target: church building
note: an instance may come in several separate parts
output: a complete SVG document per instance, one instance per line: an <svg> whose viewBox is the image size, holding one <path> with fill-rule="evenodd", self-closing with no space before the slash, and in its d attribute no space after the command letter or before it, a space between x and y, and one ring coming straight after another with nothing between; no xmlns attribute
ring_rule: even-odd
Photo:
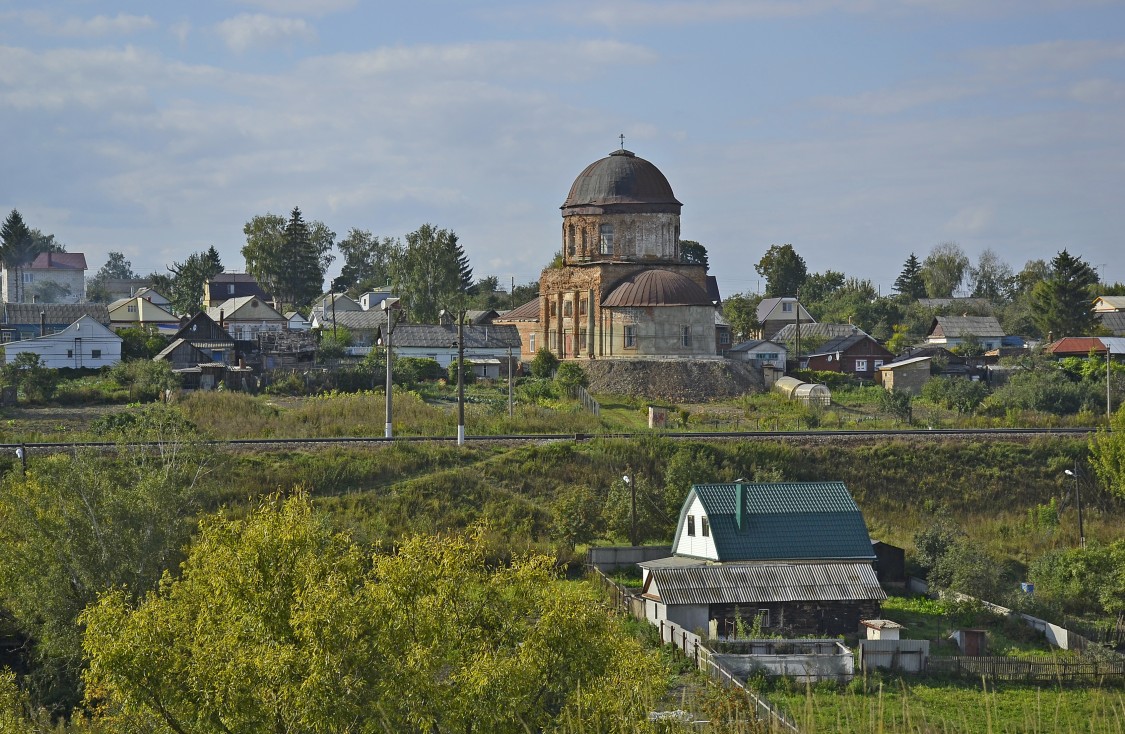
<svg viewBox="0 0 1125 734"><path fill-rule="evenodd" d="M709 294L706 266L681 262L680 241L680 213L682 206L662 172L653 164L622 148L589 165L575 180L562 207L562 265L545 269L540 278L538 334L541 344L563 359L585 358L716 357L716 334L717 294Z"/></svg>

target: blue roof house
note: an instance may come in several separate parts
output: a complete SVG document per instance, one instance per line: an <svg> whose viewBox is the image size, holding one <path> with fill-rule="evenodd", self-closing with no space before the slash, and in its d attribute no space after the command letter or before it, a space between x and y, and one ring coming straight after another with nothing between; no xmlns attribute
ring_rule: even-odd
<svg viewBox="0 0 1125 734"><path fill-rule="evenodd" d="M832 635L857 632L860 619L876 618L885 595L874 572L875 555L862 514L842 482L783 483L739 483L694 485L683 504L672 548L673 556L642 563L646 615L654 624L663 620L713 636L733 636L740 625L748 630L756 623L771 633Z"/></svg>

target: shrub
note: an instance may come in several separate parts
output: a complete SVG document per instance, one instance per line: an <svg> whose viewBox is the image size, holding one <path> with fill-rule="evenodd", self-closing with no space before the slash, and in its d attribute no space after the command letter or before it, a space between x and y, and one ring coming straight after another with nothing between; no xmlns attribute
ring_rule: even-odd
<svg viewBox="0 0 1125 734"><path fill-rule="evenodd" d="M1099 398L1104 397L1103 386L1093 389L1093 384L1071 381L1064 372L1051 367L1015 372L1007 383L996 391L988 400L988 405L1002 411L1011 408L1042 411L1058 415L1067 415L1077 413L1084 408L1095 407Z"/></svg>
<svg viewBox="0 0 1125 734"><path fill-rule="evenodd" d="M539 378L551 378L559 364L558 358L549 350L545 348L540 348L536 353L531 363L531 376Z"/></svg>
<svg viewBox="0 0 1125 734"><path fill-rule="evenodd" d="M565 391L570 392L576 387L580 386L585 387L588 383L588 379L585 371L581 365L575 362L564 362L559 365L556 371L555 380Z"/></svg>
<svg viewBox="0 0 1125 734"><path fill-rule="evenodd" d="M399 357L394 360L392 377L395 383L410 386L423 381L434 381L444 378L446 374L435 359L414 357Z"/></svg>
<svg viewBox="0 0 1125 734"><path fill-rule="evenodd" d="M12 360L0 370L0 374L6 384L15 385L28 401L35 402L49 400L55 392L58 382L58 374L56 370L47 368L39 356L28 352L21 352Z"/></svg>
<svg viewBox="0 0 1125 734"><path fill-rule="evenodd" d="M463 384L468 385L475 382L476 376L467 360L462 360L463 369L462 370L462 376ZM448 380L450 384L456 384L458 377L458 362L455 360L450 363L448 370Z"/></svg>
<svg viewBox="0 0 1125 734"><path fill-rule="evenodd" d="M989 387L982 382L956 377L937 377L928 381L922 388L922 397L934 404L951 409L963 414L973 412L985 399L989 394Z"/></svg>

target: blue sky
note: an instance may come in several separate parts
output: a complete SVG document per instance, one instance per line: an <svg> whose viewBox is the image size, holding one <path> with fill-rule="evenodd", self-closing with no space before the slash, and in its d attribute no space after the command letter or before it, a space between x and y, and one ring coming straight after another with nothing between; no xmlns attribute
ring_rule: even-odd
<svg viewBox="0 0 1125 734"><path fill-rule="evenodd" d="M54 234L98 269L110 250L120 250L144 274L214 244L229 270L242 270L242 225L257 213L286 213L295 205L343 235L353 226L398 238L426 222L457 231L477 274L532 281L560 245L561 204L576 174L626 139L626 147L659 166L683 203L682 234L707 246L724 295L762 287L754 265L771 244L792 243L814 272L832 269L871 279L887 292L910 251L923 258L939 242L957 241L972 259L990 247L1017 270L1029 259L1049 258L1064 247L1098 267L1107 282L1125 280L1125 3L1072 0L709 0L673 2L452 2L370 3L359 0L201 0L190 3L0 1L0 134L5 142L0 209L19 208L29 225Z"/></svg>

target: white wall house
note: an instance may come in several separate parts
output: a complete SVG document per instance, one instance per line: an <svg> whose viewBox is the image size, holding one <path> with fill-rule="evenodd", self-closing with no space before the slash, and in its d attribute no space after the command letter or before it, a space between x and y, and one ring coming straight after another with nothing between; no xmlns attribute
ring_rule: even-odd
<svg viewBox="0 0 1125 734"><path fill-rule="evenodd" d="M18 269L3 268L3 298L5 303L79 303L86 300L85 282L86 262L83 253L48 253L40 253L32 262Z"/></svg>
<svg viewBox="0 0 1125 734"><path fill-rule="evenodd" d="M97 368L116 365L121 359L122 338L89 316L83 316L61 331L44 336L3 344L5 363L10 364L20 353L31 353L37 355L48 368Z"/></svg>

